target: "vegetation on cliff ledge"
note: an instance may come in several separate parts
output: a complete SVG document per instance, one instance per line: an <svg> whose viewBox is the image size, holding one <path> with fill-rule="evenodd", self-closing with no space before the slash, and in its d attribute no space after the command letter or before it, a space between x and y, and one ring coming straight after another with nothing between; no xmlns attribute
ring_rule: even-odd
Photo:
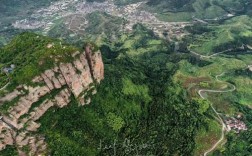
<svg viewBox="0 0 252 156"><path fill-rule="evenodd" d="M58 40L32 33L23 33L17 36L7 45L0 49L0 61L3 67L8 67L12 64L15 65L14 72L10 73L11 81L12 79L12 84L20 84L29 83L33 77L39 74L43 71L52 67L56 64L60 62L69 62L73 59L71 55L74 52L78 51L79 49L70 45L63 44L63 41Z"/></svg>

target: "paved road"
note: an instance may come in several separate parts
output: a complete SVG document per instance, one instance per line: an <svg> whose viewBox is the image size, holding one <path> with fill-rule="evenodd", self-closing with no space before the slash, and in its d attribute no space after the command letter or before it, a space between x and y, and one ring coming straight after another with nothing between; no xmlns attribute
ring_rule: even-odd
<svg viewBox="0 0 252 156"><path fill-rule="evenodd" d="M215 149L216 149L216 148L224 139L225 134L226 126L224 122L220 116L220 113L216 111L216 110L213 106L212 104L210 105L213 111L214 111L222 125L222 127L221 138L208 150L204 153L204 156L206 156ZM227 90L214 90L202 89L198 91L198 93L202 99L206 99L207 98L203 96L204 91L205 92L214 93L223 93L232 92L236 90L236 87L235 86L231 84L232 86L232 88ZM220 82L221 80L218 79L218 77L222 76L226 73L223 73L219 75L216 75L216 80Z"/></svg>
<svg viewBox="0 0 252 156"><path fill-rule="evenodd" d="M195 55L200 56L202 58L210 58L218 55L224 53L232 51L232 49L229 49L221 52L215 53L211 55L203 55L199 54L196 52L190 50L191 53Z"/></svg>
<svg viewBox="0 0 252 156"><path fill-rule="evenodd" d="M202 55L194 51L191 51L190 48L188 48L190 52L191 53L195 55L200 56L200 58L210 58L218 55L221 54L228 52L230 52L236 50L237 50L237 49L229 49L219 52L209 55ZM246 47L250 50L252 50L252 46L251 46L244 44L240 47L239 48L238 46L238 50L240 49L241 50L245 50L245 46ZM252 51L246 51L246 53L251 53Z"/></svg>

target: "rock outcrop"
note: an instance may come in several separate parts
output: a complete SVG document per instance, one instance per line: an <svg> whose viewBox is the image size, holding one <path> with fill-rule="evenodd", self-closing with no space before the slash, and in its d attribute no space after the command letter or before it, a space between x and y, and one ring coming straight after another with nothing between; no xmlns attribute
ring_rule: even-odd
<svg viewBox="0 0 252 156"><path fill-rule="evenodd" d="M104 78L104 65L102 61L101 53L93 53L91 48L92 47L88 46L85 48L85 52L88 59L87 59L89 62L90 66L94 79L98 82Z"/></svg>
<svg viewBox="0 0 252 156"><path fill-rule="evenodd" d="M252 72L252 65L248 65L248 69Z"/></svg>
<svg viewBox="0 0 252 156"><path fill-rule="evenodd" d="M74 62L61 63L53 68L45 71L32 80L33 86L21 85L11 93L7 93L4 97L0 98L0 106L16 98L14 105L7 110L7 113L2 114L0 122L0 150L4 149L8 145L12 145L14 144L18 147L19 155L28 155L21 148L28 145L31 155L38 154L46 149L46 144L43 137L37 136L32 136L32 132L37 131L41 124L37 122L43 115L46 111L52 107L57 107L61 108L66 106L70 103L72 96L79 100L81 106L90 102L90 97L86 97L88 91L91 91L93 94L96 93L95 84L99 83L104 77L104 67L100 51L93 52L90 45L86 47L85 52L77 52L72 55Z"/></svg>
<svg viewBox="0 0 252 156"><path fill-rule="evenodd" d="M12 145L14 144L14 140L12 136L17 134L15 133L16 132L4 122L2 121L0 121L0 149L4 149L6 145Z"/></svg>

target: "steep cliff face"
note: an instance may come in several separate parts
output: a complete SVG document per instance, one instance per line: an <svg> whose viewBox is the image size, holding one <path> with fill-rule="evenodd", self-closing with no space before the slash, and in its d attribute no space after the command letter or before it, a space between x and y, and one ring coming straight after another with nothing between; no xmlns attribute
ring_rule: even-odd
<svg viewBox="0 0 252 156"><path fill-rule="evenodd" d="M69 104L72 96L79 100L80 105L89 104L90 102L90 97L86 97L88 90L95 94L95 84L98 84L104 77L104 67L100 51L92 52L92 46L88 45L83 52L76 52L72 54L73 62L63 63L45 71L32 79L32 85L20 85L13 91L0 98L0 105L4 105L5 103L10 101L14 103L6 112L2 114L0 122L0 150L4 149L8 145L16 145L20 155L26 155L22 149L25 146L29 146L30 154L35 154L36 155L42 152L46 149L46 144L43 137L38 136L34 136L29 132L34 132L40 127L40 123L37 122L50 107L57 107L61 108Z"/></svg>
<svg viewBox="0 0 252 156"><path fill-rule="evenodd" d="M104 66L102 60L101 53L93 53L91 48L92 47L88 46L85 49L85 53L88 59L87 59L89 62L92 73L95 80L99 83L104 77Z"/></svg>

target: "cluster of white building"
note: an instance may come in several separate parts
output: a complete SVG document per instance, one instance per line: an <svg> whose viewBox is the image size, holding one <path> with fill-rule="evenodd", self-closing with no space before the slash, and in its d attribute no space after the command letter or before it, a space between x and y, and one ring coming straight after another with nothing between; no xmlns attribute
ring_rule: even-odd
<svg viewBox="0 0 252 156"><path fill-rule="evenodd" d="M248 130L246 124L244 122L239 120L235 118L229 118L225 120L226 125L227 129L227 131L229 131L233 130L237 133L241 132L239 131L244 131Z"/></svg>
<svg viewBox="0 0 252 156"><path fill-rule="evenodd" d="M19 29L37 29L44 26L45 24L46 23L39 21L31 20L23 19L25 20L14 21L16 22L12 23L12 26Z"/></svg>

